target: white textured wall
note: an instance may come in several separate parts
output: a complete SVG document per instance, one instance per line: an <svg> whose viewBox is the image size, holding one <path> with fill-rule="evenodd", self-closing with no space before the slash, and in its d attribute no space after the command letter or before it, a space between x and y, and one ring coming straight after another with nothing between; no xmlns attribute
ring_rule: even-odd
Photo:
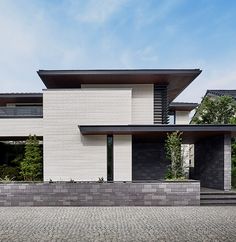
<svg viewBox="0 0 236 242"><path fill-rule="evenodd" d="M43 136L43 118L4 118L0 119L0 137L13 137L11 136L18 137L25 137L29 135L30 134L32 135Z"/></svg>
<svg viewBox="0 0 236 242"><path fill-rule="evenodd" d="M88 84L80 86L83 88L109 89L113 88L117 90L118 87L120 89L125 88L131 88L132 90L132 124L153 124L153 84L119 84L95 85L89 84Z"/></svg>
<svg viewBox="0 0 236 242"><path fill-rule="evenodd" d="M190 112L188 111L176 111L176 124L189 124L190 120L189 116Z"/></svg>
<svg viewBox="0 0 236 242"><path fill-rule="evenodd" d="M44 180L68 180L72 179L77 180L98 180L98 177L104 177L106 180L107 172L107 155L106 136L82 136L77 125L88 124L131 124L131 90L98 90L82 89L60 90L56 90L46 90L43 95L44 107Z"/></svg>
<svg viewBox="0 0 236 242"><path fill-rule="evenodd" d="M130 135L114 135L113 146L114 146L113 150L114 154L114 180L117 181L131 181L132 179L132 136Z"/></svg>

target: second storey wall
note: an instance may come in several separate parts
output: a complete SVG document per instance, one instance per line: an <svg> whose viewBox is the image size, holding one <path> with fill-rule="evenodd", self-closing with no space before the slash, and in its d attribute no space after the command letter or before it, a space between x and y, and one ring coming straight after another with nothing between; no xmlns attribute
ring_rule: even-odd
<svg viewBox="0 0 236 242"><path fill-rule="evenodd" d="M106 135L82 136L77 125L102 124L131 124L131 89L115 90L72 89L62 90L56 90L46 90L43 95L44 103L44 180L71 180L98 180L99 177L107 178L107 152ZM114 144L119 146L114 150L119 149L127 150L123 147L122 149L122 143L129 148L131 140L127 139L119 140L119 142L115 139ZM131 161L131 156L126 159L129 164ZM130 172L126 170L128 179L130 176ZM116 166L121 167L121 172L123 165L116 164Z"/></svg>
<svg viewBox="0 0 236 242"><path fill-rule="evenodd" d="M97 85L93 84L85 84L80 87L83 89L93 89L101 90L105 89L110 90L118 90L129 88L132 90L132 97L131 104L132 108L131 115L131 124L153 124L153 114L154 110L153 105L154 102L153 97L153 84L121 84L117 85L113 84L105 85L106 84L101 85L101 84Z"/></svg>

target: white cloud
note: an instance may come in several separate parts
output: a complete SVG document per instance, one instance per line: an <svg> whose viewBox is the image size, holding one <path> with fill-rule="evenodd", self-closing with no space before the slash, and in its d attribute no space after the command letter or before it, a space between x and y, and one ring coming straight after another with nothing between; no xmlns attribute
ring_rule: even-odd
<svg viewBox="0 0 236 242"><path fill-rule="evenodd" d="M119 59L121 63L122 67L127 68L155 68L155 66L157 66L159 58L158 57L156 48L155 48L151 46L146 46L140 49L125 49L121 51L120 57Z"/></svg>
<svg viewBox="0 0 236 242"><path fill-rule="evenodd" d="M106 0L72 1L68 8L73 10L68 17L66 7L67 1L60 5L48 9L43 6L37 6L34 1L25 1L21 9L16 7L15 1L1 1L0 2L1 13L0 18L0 64L1 68L0 77L0 92L25 91L40 91L44 86L35 72L39 69L62 69L117 68L203 68L203 73L178 97L178 101L200 101L200 97L204 95L206 89L221 88L236 89L236 75L235 66L236 60L233 56L227 63L226 58L216 61L206 52L197 50L197 41L186 44L179 45L178 39L172 40L178 42L174 47L170 45L170 50L165 48L165 34L162 40L152 35L153 39L146 39L142 37L151 34L143 28L139 39L135 40L133 34L137 34L132 21L125 30L116 29L109 26L98 30L94 28L102 24L116 22L112 20L126 4L129 0ZM162 1L156 13L155 9L149 14L145 9L140 13L144 15L139 20L142 26L152 21L163 18L176 6L177 1L166 3ZM135 9L142 7L143 3L132 1L132 12L129 8L130 20L132 20ZM170 33L181 36L181 32L171 25ZM92 27L86 25L86 33L83 27L85 23L93 23ZM122 11L123 20L127 21L126 17ZM126 28L125 24L121 27Z"/></svg>
<svg viewBox="0 0 236 242"><path fill-rule="evenodd" d="M79 21L89 23L100 24L104 23L110 19L122 6L125 2L128 2L125 0L90 0L84 1L87 3L82 5L80 1L75 0L71 0L73 1L70 1L71 5L70 10L71 13L74 17L76 19Z"/></svg>
<svg viewBox="0 0 236 242"><path fill-rule="evenodd" d="M143 1L141 5L136 8L136 18L135 20L136 28L139 29L153 23L154 22L158 24L158 22L164 19L169 16L169 15L174 8L182 3L183 0L166 0L162 1L157 1L157 7L153 8L152 7L149 1Z"/></svg>
<svg viewBox="0 0 236 242"><path fill-rule="evenodd" d="M13 1L2 1L0 4L0 8L2 11L0 17L0 30L1 34L0 43L0 64L1 68L0 79L0 92L13 92L36 91L40 91L44 86L40 80L36 72L39 69L49 69L72 68L82 63L86 60L85 50L81 48L79 43L75 46L70 45L62 39L63 35L57 28L57 24L51 19L50 14L46 14L47 9L41 9L35 5L26 4L30 8L23 11L15 6Z"/></svg>
<svg viewBox="0 0 236 242"><path fill-rule="evenodd" d="M157 51L154 47L150 46L147 46L137 51L137 55L141 60L147 62L145 61L150 62L155 62L155 63L157 62L159 58L158 59Z"/></svg>

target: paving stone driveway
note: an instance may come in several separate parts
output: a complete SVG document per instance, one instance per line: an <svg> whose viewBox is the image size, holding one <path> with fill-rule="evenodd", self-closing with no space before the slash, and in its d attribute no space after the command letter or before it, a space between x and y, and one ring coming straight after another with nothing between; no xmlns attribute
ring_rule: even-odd
<svg viewBox="0 0 236 242"><path fill-rule="evenodd" d="M202 241L236 241L236 207L0 207L0 241L52 241L131 241Z"/></svg>

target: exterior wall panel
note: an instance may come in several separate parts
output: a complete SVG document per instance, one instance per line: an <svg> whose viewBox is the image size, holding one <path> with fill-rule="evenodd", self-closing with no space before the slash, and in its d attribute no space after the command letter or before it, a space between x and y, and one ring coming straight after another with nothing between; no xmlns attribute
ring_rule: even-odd
<svg viewBox="0 0 236 242"><path fill-rule="evenodd" d="M132 179L132 136L130 135L115 135L114 138L114 180L117 181L131 181Z"/></svg>
<svg viewBox="0 0 236 242"><path fill-rule="evenodd" d="M75 89L73 90L48 90L44 92L44 155L44 180L71 180L98 180L99 177L103 177L106 181L107 156L106 149L106 136L82 136L77 125L88 124L129 124L131 121L131 90L87 90Z"/></svg>
<svg viewBox="0 0 236 242"><path fill-rule="evenodd" d="M30 135L31 134L32 135L43 136L43 119L41 118L2 118L4 119L0 119L0 137L26 137Z"/></svg>
<svg viewBox="0 0 236 242"><path fill-rule="evenodd" d="M131 85L131 84L109 85L96 85L88 84L86 85L81 85L82 89L89 88L96 88L96 90L100 89L107 89L112 90L113 88L117 90L118 89L125 89L127 88L132 89L132 117L131 124L153 124L153 111L154 107L153 94L153 84L135 84Z"/></svg>
<svg viewBox="0 0 236 242"><path fill-rule="evenodd" d="M189 111L176 111L176 124L189 124Z"/></svg>

